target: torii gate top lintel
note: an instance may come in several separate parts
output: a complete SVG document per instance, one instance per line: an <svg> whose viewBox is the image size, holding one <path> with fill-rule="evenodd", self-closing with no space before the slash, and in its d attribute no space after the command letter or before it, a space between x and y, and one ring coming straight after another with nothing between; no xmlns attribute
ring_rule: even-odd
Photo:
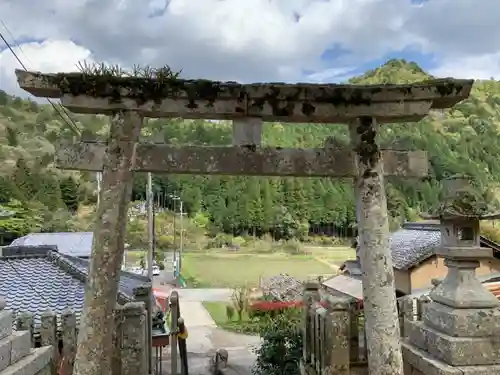
<svg viewBox="0 0 500 375"><path fill-rule="evenodd" d="M265 121L282 121L292 123L308 122L325 123L347 123L364 116L377 118L378 123L392 122L417 121L426 116L430 109L449 108L469 96L473 80L437 79L414 84L392 85L367 85L258 83L246 84L205 80L187 80L174 78L161 81L149 78L89 75L84 73L69 73L47 74L15 70L20 87L37 97L57 98L71 111L79 113L101 113L108 114L118 110L131 110L139 112L145 117L172 117L214 119L236 119L248 117L258 117Z"/></svg>

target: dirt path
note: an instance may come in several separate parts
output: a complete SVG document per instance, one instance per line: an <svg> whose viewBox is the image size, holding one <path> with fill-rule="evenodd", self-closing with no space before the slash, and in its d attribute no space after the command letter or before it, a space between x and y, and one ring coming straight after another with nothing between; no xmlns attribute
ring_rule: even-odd
<svg viewBox="0 0 500 375"><path fill-rule="evenodd" d="M331 263L324 259L322 259L318 257L314 257L314 259L330 267L331 269L336 271L337 273L339 270L339 266L335 264Z"/></svg>

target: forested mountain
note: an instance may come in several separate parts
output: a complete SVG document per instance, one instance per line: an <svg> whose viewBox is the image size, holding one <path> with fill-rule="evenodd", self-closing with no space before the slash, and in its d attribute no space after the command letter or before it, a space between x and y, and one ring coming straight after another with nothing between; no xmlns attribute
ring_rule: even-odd
<svg viewBox="0 0 500 375"><path fill-rule="evenodd" d="M190 215L201 213L211 220L214 228L235 234L248 233L260 235L267 232L286 237L302 234L309 229L315 232L333 231L347 235L355 220L354 200L351 182L331 179L177 176L155 176L154 186L159 204L173 204L166 197L170 192L180 194ZM16 217L0 219L0 226L6 232L19 235L27 231L65 229L71 221L70 216L79 203L95 201L95 175L82 173L58 171L50 164L56 142L74 136L50 105L42 105L12 97L0 90L0 199L3 211L18 212ZM435 112L418 123L384 125L379 138L384 147L428 150L431 168L430 178L425 181L409 181L391 180L387 182L388 203L393 227L405 219L413 219L438 201L441 191L439 180L448 175L459 173L472 175L484 186L495 188L500 180L500 148L495 146L499 136L500 114L500 83L495 81L477 81L474 86L471 97L450 110ZM231 143L231 126L229 122L217 122L174 119L149 119L142 136L175 144L226 145ZM263 142L267 145L287 147L308 147L321 146L327 137L333 137L340 143L348 143L347 126L339 125L267 123L264 127ZM351 80L354 84L415 82L431 78L415 64L400 60L391 60L381 67ZM108 125L106 117L72 115L80 127L90 133L105 134ZM137 175L134 192L136 198L144 197L145 176Z"/></svg>

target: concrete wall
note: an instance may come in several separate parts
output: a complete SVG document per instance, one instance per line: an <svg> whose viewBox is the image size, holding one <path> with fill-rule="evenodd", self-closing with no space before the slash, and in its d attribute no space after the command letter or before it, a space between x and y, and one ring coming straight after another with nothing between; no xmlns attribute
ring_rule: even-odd
<svg viewBox="0 0 500 375"><path fill-rule="evenodd" d="M395 275L395 280L396 290L400 291L405 294L411 294L411 284L410 271L406 270L399 270L395 269L394 271Z"/></svg>

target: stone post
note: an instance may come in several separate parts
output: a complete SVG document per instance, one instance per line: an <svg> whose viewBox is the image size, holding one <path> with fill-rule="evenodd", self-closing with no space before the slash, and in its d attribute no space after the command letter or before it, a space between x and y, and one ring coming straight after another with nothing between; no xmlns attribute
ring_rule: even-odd
<svg viewBox="0 0 500 375"><path fill-rule="evenodd" d="M134 297L137 302L143 302L145 306L146 312L146 328L147 339L146 356L148 359L148 374L153 374L153 367L152 344L152 303L153 299L152 290L152 284L148 283L134 289Z"/></svg>
<svg viewBox="0 0 500 375"><path fill-rule="evenodd" d="M233 131L232 142L234 146L239 146L260 147L261 143L262 125L262 118L245 118L237 119L233 120L233 125L232 127Z"/></svg>
<svg viewBox="0 0 500 375"><path fill-rule="evenodd" d="M63 374L72 374L73 368L74 370L76 352L77 350L77 329L76 316L74 312L68 309L66 309L61 315L61 336L63 344L63 359L62 370Z"/></svg>
<svg viewBox="0 0 500 375"><path fill-rule="evenodd" d="M369 368L371 375L400 375L403 371L400 337L395 289L394 273L389 240L389 229L386 196L384 186L383 170L380 149L376 141L378 126L374 118L364 117L359 119L350 127L351 141L356 155L357 177L356 181L360 215L358 225L359 245L360 249L359 255L362 273L364 308Z"/></svg>
<svg viewBox="0 0 500 375"><path fill-rule="evenodd" d="M448 270L446 277L430 293L431 302L426 302L422 308L422 321L410 322L408 338L403 347L406 375L419 371L423 373L456 374L478 375L500 373L500 303L494 295L486 289L476 277L475 270L480 264L479 259L492 257L492 249L480 247L479 220L484 219L500 218L499 214L488 214L483 210L490 202L481 202L478 193L471 188L465 179L452 179L446 182L447 194L437 213L426 217L433 218L440 218L442 244L437 254L443 257Z"/></svg>
<svg viewBox="0 0 500 375"><path fill-rule="evenodd" d="M97 210L89 272L86 288L84 308L81 318L74 375L98 375L111 373L111 360L113 353L112 347L114 324L114 310L117 298L119 276L123 259L125 235L128 205L130 201L133 183L133 168L135 161L135 151L143 119L139 113L131 111L113 113L104 159L102 188L100 196L100 203Z"/></svg>
<svg viewBox="0 0 500 375"><path fill-rule="evenodd" d="M123 310L123 306L117 304L114 311L115 317L115 325L113 335L113 350L112 367L112 371L111 375L122 375L122 338Z"/></svg>
<svg viewBox="0 0 500 375"><path fill-rule="evenodd" d="M11 310L7 310L5 309L6 305L6 303L5 299L1 296L0 297L0 340L4 339L12 334L12 312Z"/></svg>
<svg viewBox="0 0 500 375"><path fill-rule="evenodd" d="M328 307L327 332L327 342L329 346L327 352L329 356L327 360L327 368L330 374L349 375L350 371L351 353L350 341L351 337L350 328L351 330L351 323L350 316L351 312L349 299L345 298L332 298Z"/></svg>
<svg viewBox="0 0 500 375"><path fill-rule="evenodd" d="M302 358L304 365L310 363L312 359L313 351L313 347L314 333L311 327L313 323L311 311L314 304L319 298L319 284L314 282L309 282L305 284L303 298L303 302L304 306L303 311L303 322L302 326L303 330L303 353Z"/></svg>
<svg viewBox="0 0 500 375"><path fill-rule="evenodd" d="M52 346L53 350L53 370L55 370L55 365L59 365L59 341L57 335L57 318L55 313L47 309L41 316L40 334L42 346Z"/></svg>
<svg viewBox="0 0 500 375"><path fill-rule="evenodd" d="M146 321L146 312L144 303L138 302L127 303L123 308L122 337L121 367L122 369L122 375L133 375L146 374L148 365L146 358L146 347L148 341L146 337L147 328Z"/></svg>
<svg viewBox="0 0 500 375"><path fill-rule="evenodd" d="M19 331L30 331L31 346L34 347L33 336L33 314L26 312L21 312L16 318L16 329Z"/></svg>

